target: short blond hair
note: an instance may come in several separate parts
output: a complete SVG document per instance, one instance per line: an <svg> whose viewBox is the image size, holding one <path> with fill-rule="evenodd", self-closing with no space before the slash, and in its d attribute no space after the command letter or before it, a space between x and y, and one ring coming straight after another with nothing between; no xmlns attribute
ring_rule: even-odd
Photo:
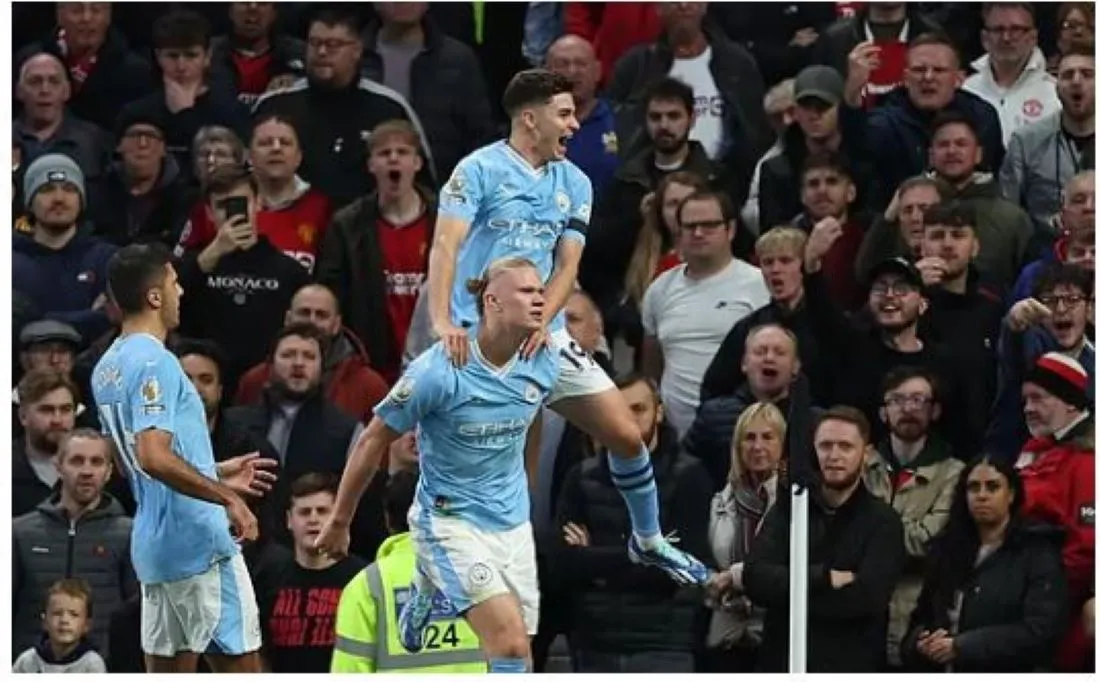
<svg viewBox="0 0 1100 682"><path fill-rule="evenodd" d="M416 129L409 121L402 119L392 119L379 124L372 130L367 140L367 146L368 154L372 154L383 144L391 138L398 138L420 152L420 138Z"/></svg>
<svg viewBox="0 0 1100 682"><path fill-rule="evenodd" d="M807 240L807 236L804 231L788 225L780 225L764 233L756 242L755 251L758 260L766 256L778 253L791 253L798 259L802 259Z"/></svg>
<svg viewBox="0 0 1100 682"><path fill-rule="evenodd" d="M521 257L505 257L492 262L485 271L481 278L467 280L466 285L467 290L476 297L476 305L479 316L483 316L485 311L484 306L484 298L489 284L507 271L525 268L531 268L537 272L538 268L531 260Z"/></svg>
<svg viewBox="0 0 1100 682"><path fill-rule="evenodd" d="M743 465L741 455L741 446L750 425L758 421L775 430L781 448L787 432L787 422L782 412L775 404L768 402L757 402L747 407L737 419L734 428L730 451L730 467L728 480L732 483L743 475Z"/></svg>

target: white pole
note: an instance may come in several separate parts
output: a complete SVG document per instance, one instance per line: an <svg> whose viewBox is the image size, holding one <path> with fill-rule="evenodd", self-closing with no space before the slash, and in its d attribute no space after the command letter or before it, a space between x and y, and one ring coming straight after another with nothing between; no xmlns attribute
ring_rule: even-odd
<svg viewBox="0 0 1100 682"><path fill-rule="evenodd" d="M789 672L793 674L805 673L807 664L806 648L807 644L808 558L809 494L806 486L792 481L792 502L789 563L790 584L789 601L790 626L789 635Z"/></svg>

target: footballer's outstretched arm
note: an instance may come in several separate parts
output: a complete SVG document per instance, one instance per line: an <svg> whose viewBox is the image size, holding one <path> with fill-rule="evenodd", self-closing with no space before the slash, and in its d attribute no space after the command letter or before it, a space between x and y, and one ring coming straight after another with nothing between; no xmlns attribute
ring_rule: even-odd
<svg viewBox="0 0 1100 682"><path fill-rule="evenodd" d="M461 218L450 216L440 216L437 220L429 260L428 274L429 314L433 331L443 328L452 322L451 300L457 263L458 252L470 229L470 222Z"/></svg>
<svg viewBox="0 0 1100 682"><path fill-rule="evenodd" d="M379 468L383 455L402 434L388 427L379 417L375 416L360 436L348 460L340 482L333 510L333 522L345 526L349 525L356 511L362 496Z"/></svg>
<svg viewBox="0 0 1100 682"><path fill-rule="evenodd" d="M241 502L240 498L227 486L202 474L174 452L172 448L173 433L150 427L136 434L136 455L139 465L146 474L184 495L227 507Z"/></svg>

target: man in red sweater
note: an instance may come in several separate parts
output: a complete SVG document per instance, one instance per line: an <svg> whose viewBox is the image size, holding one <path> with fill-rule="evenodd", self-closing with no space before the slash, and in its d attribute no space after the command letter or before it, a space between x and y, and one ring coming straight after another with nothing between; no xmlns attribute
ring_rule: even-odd
<svg viewBox="0 0 1100 682"><path fill-rule="evenodd" d="M1039 359L1026 376L1023 386L1024 415L1032 439L1025 445L1016 465L1023 483L1025 517L1061 528L1065 533L1062 556L1070 594L1070 611L1074 621L1062 640L1055 663L1059 672L1085 672L1094 644L1084 627L1084 612L1095 597L1095 455L1094 451L1095 421L1089 409L1087 396L1088 374L1078 362L1061 353L1048 353Z"/></svg>
<svg viewBox="0 0 1100 682"><path fill-rule="evenodd" d="M285 319L286 324L309 323L318 328L325 337L321 383L326 398L350 416L365 422L373 417L373 407L389 392L389 387L381 375L370 366L370 360L360 340L349 330L343 327L336 298L326 286L311 284L300 289L293 298ZM260 401L271 372L271 362L268 360L250 369L239 381L235 404L254 404Z"/></svg>

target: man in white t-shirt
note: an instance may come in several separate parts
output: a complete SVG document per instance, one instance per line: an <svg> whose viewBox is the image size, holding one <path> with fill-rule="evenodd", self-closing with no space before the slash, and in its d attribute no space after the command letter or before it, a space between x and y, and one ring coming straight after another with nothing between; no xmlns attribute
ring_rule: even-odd
<svg viewBox="0 0 1100 682"><path fill-rule="evenodd" d="M694 420L702 377L727 333L740 319L769 302L769 293L759 269L732 256L730 246L736 230L736 210L727 196L721 193L705 191L695 193L683 201L679 209L680 248L684 263L660 275L647 290L642 303L642 319L645 332L642 365L645 374L659 381L668 419L680 435L684 434Z"/></svg>

